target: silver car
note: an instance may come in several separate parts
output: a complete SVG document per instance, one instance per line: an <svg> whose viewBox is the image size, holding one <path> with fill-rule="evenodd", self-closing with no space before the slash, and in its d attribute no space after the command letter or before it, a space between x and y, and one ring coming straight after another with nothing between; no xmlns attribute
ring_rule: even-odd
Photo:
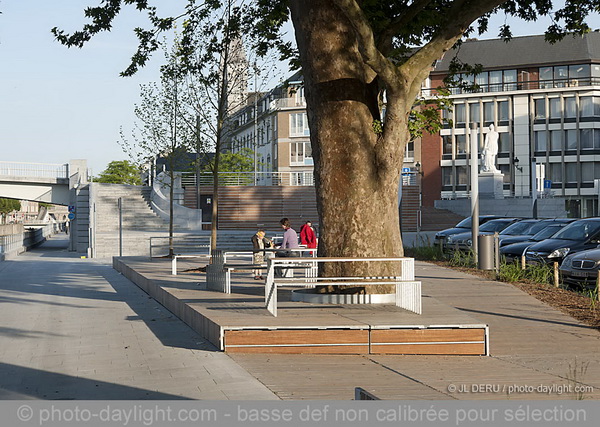
<svg viewBox="0 0 600 427"><path fill-rule="evenodd" d="M563 283L587 287L594 287L596 283L600 266L600 249L591 249L586 251L577 252L567 256L562 263L559 270Z"/></svg>

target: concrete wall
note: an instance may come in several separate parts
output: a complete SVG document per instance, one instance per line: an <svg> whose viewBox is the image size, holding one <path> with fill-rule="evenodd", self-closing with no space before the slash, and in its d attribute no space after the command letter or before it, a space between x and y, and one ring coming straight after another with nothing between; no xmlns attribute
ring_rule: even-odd
<svg viewBox="0 0 600 427"><path fill-rule="evenodd" d="M498 215L520 217L532 217L532 198L512 198L510 199L480 199L479 204L479 211L480 215ZM567 212L565 209L565 200L562 198L546 198L544 199L538 199L538 217L543 218L567 217ZM439 209L445 209L455 213L466 217L471 215L471 203L470 199L458 199L454 200L436 200L435 207Z"/></svg>

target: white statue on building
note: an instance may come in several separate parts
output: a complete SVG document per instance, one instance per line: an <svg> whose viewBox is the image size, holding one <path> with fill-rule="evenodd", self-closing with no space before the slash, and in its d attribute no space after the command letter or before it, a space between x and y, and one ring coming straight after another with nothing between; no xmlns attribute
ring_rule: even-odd
<svg viewBox="0 0 600 427"><path fill-rule="evenodd" d="M495 166L496 158L498 151L498 143L499 135L495 128L493 124L491 124L485 138L484 147L482 152L483 158L483 164L481 170L483 172L501 173Z"/></svg>

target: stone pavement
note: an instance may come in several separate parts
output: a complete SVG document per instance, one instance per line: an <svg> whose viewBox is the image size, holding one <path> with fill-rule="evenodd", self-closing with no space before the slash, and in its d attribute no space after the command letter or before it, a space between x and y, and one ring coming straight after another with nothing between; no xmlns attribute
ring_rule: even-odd
<svg viewBox="0 0 600 427"><path fill-rule="evenodd" d="M80 258L66 251L67 244L66 235L56 235L39 248L11 260L0 263L0 399L227 399L278 399L278 397L228 357L216 349L133 284L113 270L109 263Z"/></svg>
<svg viewBox="0 0 600 427"><path fill-rule="evenodd" d="M416 399L448 400L453 399L485 400L558 399L600 399L600 332L537 300L509 284L488 280L424 262L415 262L415 277L422 282L423 294L464 312L490 326L490 357L482 356L316 355L236 354L231 357L283 399L352 399L354 387L361 387L381 398L405 400Z"/></svg>

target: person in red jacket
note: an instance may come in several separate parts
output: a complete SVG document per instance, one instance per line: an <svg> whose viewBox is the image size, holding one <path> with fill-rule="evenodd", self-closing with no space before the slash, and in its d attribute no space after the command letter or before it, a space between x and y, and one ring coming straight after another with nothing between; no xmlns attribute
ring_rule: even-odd
<svg viewBox="0 0 600 427"><path fill-rule="evenodd" d="M301 228L300 232L300 236L301 244L306 246L308 248L317 248L317 240L311 221L307 221Z"/></svg>

